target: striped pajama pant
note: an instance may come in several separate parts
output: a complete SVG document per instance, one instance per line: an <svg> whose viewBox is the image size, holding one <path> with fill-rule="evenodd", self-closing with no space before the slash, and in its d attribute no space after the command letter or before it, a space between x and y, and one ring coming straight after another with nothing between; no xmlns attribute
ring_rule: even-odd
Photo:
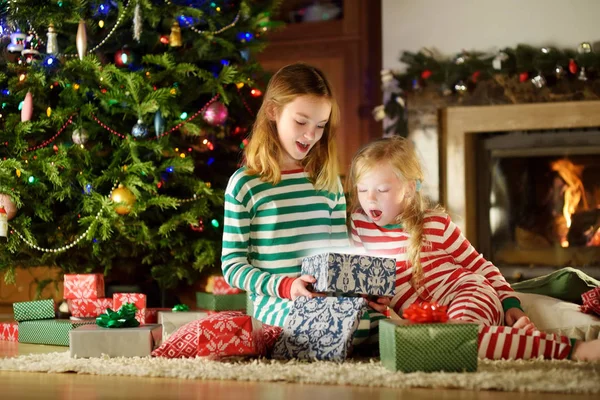
<svg viewBox="0 0 600 400"><path fill-rule="evenodd" d="M542 356L547 359L564 359L569 357L572 347L572 341L568 337L536 331L528 333L524 330L503 326L504 318L501 304L495 291L491 286L481 284L477 282L467 282L454 288L449 295L437 300L439 304L448 306L448 315L452 319L479 324L478 353L479 358L492 359L530 359ZM362 346L378 342L378 329L379 321L387 317L371 309L362 316L354 336L353 345ZM404 308L400 305L395 305L397 310Z"/></svg>

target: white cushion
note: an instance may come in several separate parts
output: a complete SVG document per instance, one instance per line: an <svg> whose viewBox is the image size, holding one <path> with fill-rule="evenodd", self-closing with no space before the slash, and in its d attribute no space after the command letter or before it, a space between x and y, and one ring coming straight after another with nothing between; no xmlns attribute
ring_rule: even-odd
<svg viewBox="0 0 600 400"><path fill-rule="evenodd" d="M600 338L600 318L594 315L581 312L579 305L547 296L527 293L516 293L521 300L522 308L539 330L550 333L554 333L582 340L590 340Z"/></svg>

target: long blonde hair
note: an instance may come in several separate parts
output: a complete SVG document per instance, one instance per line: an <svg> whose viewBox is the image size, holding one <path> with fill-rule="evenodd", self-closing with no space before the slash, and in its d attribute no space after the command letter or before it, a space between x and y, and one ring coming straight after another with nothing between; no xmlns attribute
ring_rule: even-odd
<svg viewBox="0 0 600 400"><path fill-rule="evenodd" d="M285 151L280 143L275 122L268 115L272 109L278 114L285 105L304 95L327 99L331 104L331 114L324 130L322 138L318 141L302 161L302 166L317 189L336 193L339 189L338 183L339 175L335 136L339 123L339 108L330 84L322 71L315 67L302 63L296 63L281 68L269 81L261 107L258 112L249 141L244 151L245 163L249 174L260 175L262 180L276 185L281 179L280 161Z"/></svg>
<svg viewBox="0 0 600 400"><path fill-rule="evenodd" d="M349 211L354 212L360 209L356 185L362 176L366 173L373 170L380 162L388 162L400 180L406 183L415 182L413 193L405 199L404 212L396 217L396 224L402 224L409 237L409 242L407 254L408 260L413 269L413 284L420 286L423 274L420 258L421 247L425 244L423 230L425 212L429 208L429 204L418 189L423 181L423 173L421 165L414 147L410 140L397 136L376 140L362 148L353 158L348 178L348 188L350 192L350 202Z"/></svg>

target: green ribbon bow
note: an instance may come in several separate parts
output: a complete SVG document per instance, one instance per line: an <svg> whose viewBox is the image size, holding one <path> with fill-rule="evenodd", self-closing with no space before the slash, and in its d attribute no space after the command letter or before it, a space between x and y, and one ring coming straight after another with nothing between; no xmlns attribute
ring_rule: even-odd
<svg viewBox="0 0 600 400"><path fill-rule="evenodd" d="M124 303L117 312L108 308L105 313L96 318L96 324L104 328L116 328L137 327L141 324L135 318L135 314L138 309L133 303Z"/></svg>
<svg viewBox="0 0 600 400"><path fill-rule="evenodd" d="M190 311L190 307L184 304L176 304L172 309L173 312L179 312Z"/></svg>

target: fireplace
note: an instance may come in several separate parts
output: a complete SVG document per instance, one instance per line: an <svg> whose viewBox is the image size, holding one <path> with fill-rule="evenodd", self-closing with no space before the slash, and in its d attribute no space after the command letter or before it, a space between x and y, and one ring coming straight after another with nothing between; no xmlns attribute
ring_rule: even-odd
<svg viewBox="0 0 600 400"><path fill-rule="evenodd" d="M453 107L442 110L440 177L442 202L473 244L511 280L528 279L567 266L578 268L592 276L600 279L600 128L600 102L582 102L468 107Z"/></svg>

